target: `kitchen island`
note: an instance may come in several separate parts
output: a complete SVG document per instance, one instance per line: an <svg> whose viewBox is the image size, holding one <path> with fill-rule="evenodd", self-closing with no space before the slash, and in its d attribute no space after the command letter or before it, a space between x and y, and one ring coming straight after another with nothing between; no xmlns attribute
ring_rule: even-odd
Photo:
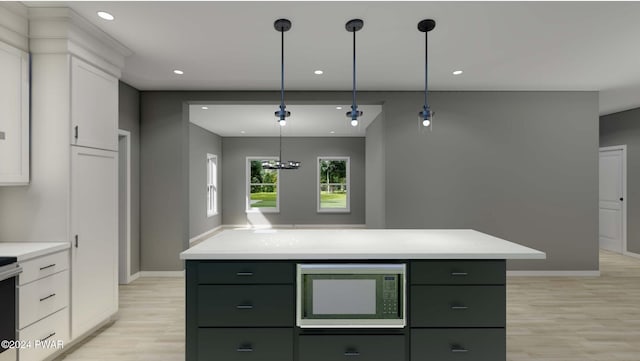
<svg viewBox="0 0 640 361"><path fill-rule="evenodd" d="M545 253L473 230L265 230L230 230L219 234L181 253L180 258L186 261L186 361L221 360L227 361L254 360L303 361L361 360L365 361L454 360L506 360L506 259L545 259ZM404 328L338 327L300 328L300 295L297 268L307 264L350 265L363 263L368 265L399 264L407 267L401 312L406 321Z"/></svg>

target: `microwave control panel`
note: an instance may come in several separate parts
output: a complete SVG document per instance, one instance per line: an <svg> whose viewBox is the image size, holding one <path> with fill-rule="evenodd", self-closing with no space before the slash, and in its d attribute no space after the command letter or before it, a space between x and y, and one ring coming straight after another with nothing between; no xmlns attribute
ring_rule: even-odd
<svg viewBox="0 0 640 361"><path fill-rule="evenodd" d="M383 286L382 293L383 291L382 304L382 314L385 316L391 316L391 318L397 317L399 316L398 311L399 295L398 291L399 275L383 275Z"/></svg>

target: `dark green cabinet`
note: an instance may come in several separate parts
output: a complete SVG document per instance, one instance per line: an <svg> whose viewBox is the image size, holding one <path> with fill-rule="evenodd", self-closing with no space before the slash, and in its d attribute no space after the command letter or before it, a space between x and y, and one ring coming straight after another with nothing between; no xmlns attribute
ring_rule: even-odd
<svg viewBox="0 0 640 361"><path fill-rule="evenodd" d="M405 335L304 335L299 337L299 361L338 361L347 360L370 361L391 361L396 360L400 361L405 360Z"/></svg>
<svg viewBox="0 0 640 361"><path fill-rule="evenodd" d="M336 361L347 360L370 361L486 361L506 361L506 319L505 260L407 260L407 286L406 313L408 324L405 329L302 329L295 326L296 308L296 263L314 263L314 260L256 261L240 261L188 260L186 266L186 361ZM350 263L350 260L336 260L331 263ZM370 263L389 263L369 259Z"/></svg>

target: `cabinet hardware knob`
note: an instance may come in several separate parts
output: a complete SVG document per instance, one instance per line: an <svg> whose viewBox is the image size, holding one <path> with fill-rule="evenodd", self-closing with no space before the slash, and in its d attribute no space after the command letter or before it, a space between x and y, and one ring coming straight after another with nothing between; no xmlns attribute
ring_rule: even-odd
<svg viewBox="0 0 640 361"><path fill-rule="evenodd" d="M360 353L356 351L346 351L345 353L344 351L344 356L360 356Z"/></svg>
<svg viewBox="0 0 640 361"><path fill-rule="evenodd" d="M49 335L39 341L42 341L40 342L45 341L50 338L56 335L56 333L54 332L50 333Z"/></svg>
<svg viewBox="0 0 640 361"><path fill-rule="evenodd" d="M624 201L624 198L622 197L618 200L623 201Z"/></svg>
<svg viewBox="0 0 640 361"><path fill-rule="evenodd" d="M236 308L239 309L252 309L255 307L252 305L237 305Z"/></svg>
<svg viewBox="0 0 640 361"><path fill-rule="evenodd" d="M40 302L44 301L53 297L57 295L54 293L51 294L43 298L40 298Z"/></svg>
<svg viewBox="0 0 640 361"><path fill-rule="evenodd" d="M467 310L468 308L468 306L451 306L451 309L454 310Z"/></svg>
<svg viewBox="0 0 640 361"><path fill-rule="evenodd" d="M250 346L243 346L236 349L237 352L252 352L254 351L252 347Z"/></svg>
<svg viewBox="0 0 640 361"><path fill-rule="evenodd" d="M451 272L451 276L466 276L469 274L466 272Z"/></svg>
<svg viewBox="0 0 640 361"><path fill-rule="evenodd" d="M47 266L41 267L38 269L41 271L46 269L51 268L56 266L55 262L54 264L51 264Z"/></svg>
<svg viewBox="0 0 640 361"><path fill-rule="evenodd" d="M236 275L239 276L253 276L253 272L237 272Z"/></svg>

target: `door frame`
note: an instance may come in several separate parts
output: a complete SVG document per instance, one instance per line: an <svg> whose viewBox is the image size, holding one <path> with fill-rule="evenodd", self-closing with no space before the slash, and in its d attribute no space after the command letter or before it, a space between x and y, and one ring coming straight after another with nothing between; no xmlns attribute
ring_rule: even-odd
<svg viewBox="0 0 640 361"><path fill-rule="evenodd" d="M126 143L125 166L127 174L125 182L126 194L125 207L127 211L125 230L126 235L125 238L126 247L124 257L125 257L124 264L122 259L120 259L120 252L118 252L118 267L119 271L123 268L125 275L124 279L121 279L120 274L118 278L120 284L127 284L133 281L134 279L131 274L131 134L129 131L118 129L118 145L119 143L120 137L124 137Z"/></svg>
<svg viewBox="0 0 640 361"><path fill-rule="evenodd" d="M624 145L618 145L602 147L599 148L599 153L609 151L615 151L620 150L622 154L622 199L623 197L622 206L622 255L631 255L627 248L627 206L628 202L627 187L627 144Z"/></svg>

